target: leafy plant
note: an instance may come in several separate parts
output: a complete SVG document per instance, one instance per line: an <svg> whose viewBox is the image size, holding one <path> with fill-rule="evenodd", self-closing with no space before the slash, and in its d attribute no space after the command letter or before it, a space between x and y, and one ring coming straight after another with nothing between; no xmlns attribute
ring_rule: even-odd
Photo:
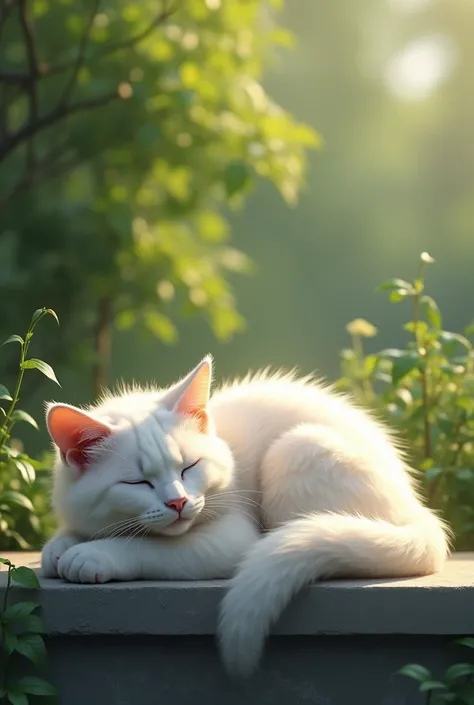
<svg viewBox="0 0 474 705"><path fill-rule="evenodd" d="M56 691L50 683L37 676L25 675L17 676L15 669L18 660L26 660L38 667L43 666L46 656L46 649L42 635L44 631L43 621L38 613L39 605L32 601L23 601L11 603L10 599L14 583L29 589L38 589L40 585L34 571L24 566L17 567L5 558L0 558L0 563L7 566L7 579L3 602L0 608L0 701L14 705L27 705L29 700L28 695L54 696Z"/></svg>
<svg viewBox="0 0 474 705"><path fill-rule="evenodd" d="M37 324L46 316L53 316L59 324L56 314L52 309L41 308L34 312L25 337L13 335L3 342L2 346L9 344L20 345L20 350L17 377L12 393L5 385L0 385L0 438L0 541L2 550L22 549L38 547L48 530L51 521L48 517L47 492L47 482L49 477L48 456L35 460L22 451L20 444L12 438L12 432L17 423L27 423L38 429L35 420L26 412L18 407L24 375L27 370L36 369L50 379L59 384L53 369L45 361L35 358L29 357L29 350Z"/></svg>
<svg viewBox="0 0 474 705"><path fill-rule="evenodd" d="M318 135L308 126L298 122L266 93L261 81L263 68L277 51L292 44L292 36L276 23L277 0L196 0L135 3L125 0L91 0L86 11L82 0L42 0L38 2L6 3L2 21L2 59L0 67L0 113L7 129L0 131L0 257L3 267L0 295L11 303L2 317L1 328L6 331L29 304L32 292L52 302L66 322L60 342L52 346L49 340L40 340L40 352L52 360L92 366L95 394L106 384L112 325L126 330L136 324L169 345L177 339L179 318L200 314L206 317L217 337L224 340L243 328L229 281L232 275L249 271L249 259L230 244L229 210L242 207L258 179L269 181L289 204L295 203L306 174L306 151L319 145Z"/></svg>
<svg viewBox="0 0 474 705"><path fill-rule="evenodd" d="M413 679L420 683L419 688L420 692L426 693L426 705L441 705L445 703L452 703L452 705L474 705L474 663L456 663L447 668L443 676L438 681L426 667L418 664L409 664L400 669L399 674ZM474 638L468 637L457 640L455 643L473 649L474 645Z"/></svg>
<svg viewBox="0 0 474 705"><path fill-rule="evenodd" d="M405 303L411 306L411 318L403 327L408 336L405 347L386 349L366 355L363 340L377 335L376 327L364 319L357 319L348 324L347 329L352 339L352 347L342 352L342 377L338 383L340 389L348 390L363 404L371 407L399 430L411 463L420 472L423 489L430 505L441 512L451 525L457 538L457 549L472 548L474 541L474 349L469 337L474 333L474 326L470 325L461 334L445 330L440 309L434 299L425 292L425 268L435 262L427 252L421 254L417 274L413 281L394 279L385 282L378 288L388 294L389 301L394 304Z"/></svg>

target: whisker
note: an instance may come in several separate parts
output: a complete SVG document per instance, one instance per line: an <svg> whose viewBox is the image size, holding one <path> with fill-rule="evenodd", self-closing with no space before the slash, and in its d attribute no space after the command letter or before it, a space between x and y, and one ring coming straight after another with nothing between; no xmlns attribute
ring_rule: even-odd
<svg viewBox="0 0 474 705"><path fill-rule="evenodd" d="M233 491L229 491L227 492L223 492L210 495L209 499L215 498L232 497L232 499L239 499L253 505L260 507L261 503L251 498L245 496L245 492Z"/></svg>
<svg viewBox="0 0 474 705"><path fill-rule="evenodd" d="M110 530L114 530L130 523L137 521L138 517L132 517L134 518L129 518L117 521L110 524L105 527L94 533L90 540L94 540L100 537L101 535Z"/></svg>
<svg viewBox="0 0 474 705"><path fill-rule="evenodd" d="M133 523L133 524L127 526L120 529L119 529L108 537L108 538L113 539L121 537L130 535L139 525L138 521Z"/></svg>
<svg viewBox="0 0 474 705"><path fill-rule="evenodd" d="M215 504L210 506L211 510L214 507L218 509L227 509L232 508L246 516L250 519L258 524L263 530L264 528L258 518L246 511L240 507L233 505L219 504Z"/></svg>
<svg viewBox="0 0 474 705"><path fill-rule="evenodd" d="M232 498L227 503L224 498L220 498L214 499L213 497L209 497L206 503L210 506L215 505L217 506L217 502L223 504L228 507L237 506L247 506L251 510L262 510L261 504L259 505L247 502L244 498Z"/></svg>
<svg viewBox="0 0 474 705"><path fill-rule="evenodd" d="M143 525L137 525L125 539L125 543L129 542L141 532L143 528Z"/></svg>

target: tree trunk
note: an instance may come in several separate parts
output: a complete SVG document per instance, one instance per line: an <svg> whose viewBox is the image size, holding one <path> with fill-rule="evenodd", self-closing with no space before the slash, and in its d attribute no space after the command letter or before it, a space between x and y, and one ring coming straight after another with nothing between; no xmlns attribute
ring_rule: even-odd
<svg viewBox="0 0 474 705"><path fill-rule="evenodd" d="M96 359L93 370L93 391L94 397L98 397L107 386L108 381L111 347L111 301L107 296L99 300L98 309L97 325L95 337L95 343Z"/></svg>

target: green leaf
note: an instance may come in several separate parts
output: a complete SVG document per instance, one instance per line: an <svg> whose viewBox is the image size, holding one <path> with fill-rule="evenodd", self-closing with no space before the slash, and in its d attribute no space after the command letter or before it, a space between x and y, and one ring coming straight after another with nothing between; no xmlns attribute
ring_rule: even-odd
<svg viewBox="0 0 474 705"><path fill-rule="evenodd" d="M36 589L40 587L38 579L35 572L31 569L24 566L20 566L20 567L13 569L11 574L13 582L21 585L27 588ZM31 615L29 619L32 619Z"/></svg>
<svg viewBox="0 0 474 705"><path fill-rule="evenodd" d="M47 377L56 383L61 386L56 376L54 371L51 366L47 363L41 360L34 358L24 361L21 365L22 369L37 369L41 372Z"/></svg>
<svg viewBox="0 0 474 705"><path fill-rule="evenodd" d="M18 623L17 628L21 634L31 633L40 634L45 633L45 628L44 623L41 617L37 615L30 615L24 618L25 619Z"/></svg>
<svg viewBox="0 0 474 705"><path fill-rule="evenodd" d="M20 550L31 550L31 545L17 532L12 529L5 529L5 536L14 540ZM31 519L31 515L27 518Z"/></svg>
<svg viewBox="0 0 474 705"><path fill-rule="evenodd" d="M439 428L445 435L449 436L452 434L454 426L454 421L451 419L443 417L438 417L437 424Z"/></svg>
<svg viewBox="0 0 474 705"><path fill-rule="evenodd" d="M34 325L40 318L44 316L46 312L46 308L41 308L36 310L33 314L31 321L31 325Z"/></svg>
<svg viewBox="0 0 474 705"><path fill-rule="evenodd" d="M424 472L423 476L427 482L431 482L437 478L442 474L442 469L439 467L431 467Z"/></svg>
<svg viewBox="0 0 474 705"><path fill-rule="evenodd" d="M35 481L36 474L33 466L28 462L21 460L17 458L12 458L11 461L16 467L25 483L30 484Z"/></svg>
<svg viewBox="0 0 474 705"><path fill-rule="evenodd" d="M21 620L31 614L35 609L39 608L39 605L33 602L19 602L10 606L5 610L3 614L3 618L9 622Z"/></svg>
<svg viewBox="0 0 474 705"><path fill-rule="evenodd" d="M393 278L384 282L377 287L376 291L405 289L408 290L412 289L412 285L408 282L398 278Z"/></svg>
<svg viewBox="0 0 474 705"><path fill-rule="evenodd" d="M36 665L41 665L46 659L46 647L43 638L38 634L23 634L18 637L18 642L15 650Z"/></svg>
<svg viewBox="0 0 474 705"><path fill-rule="evenodd" d="M474 475L474 469L468 468L457 468L455 472L457 479L458 479L465 482L472 482Z"/></svg>
<svg viewBox="0 0 474 705"><path fill-rule="evenodd" d="M363 372L365 376L370 377L374 372L379 360L377 355L367 355L363 362Z"/></svg>
<svg viewBox="0 0 474 705"><path fill-rule="evenodd" d="M13 342L17 342L21 344L22 345L24 345L24 339L17 335L12 335L3 342L0 347Z"/></svg>
<svg viewBox="0 0 474 705"><path fill-rule="evenodd" d="M435 330L441 330L442 320L441 313L437 304L433 298L429 296L426 295L422 296L420 301L423 312L428 321Z"/></svg>
<svg viewBox="0 0 474 705"><path fill-rule="evenodd" d="M59 319L56 313L53 309L47 308L46 310L45 308L45 313L53 317L55 320L58 326L60 325Z"/></svg>
<svg viewBox="0 0 474 705"><path fill-rule="evenodd" d="M472 637L467 637L455 640L455 643L474 649L474 638Z"/></svg>
<svg viewBox="0 0 474 705"><path fill-rule="evenodd" d="M451 666L445 671L444 677L446 681L451 682L463 677L474 674L474 665L467 663L459 663Z"/></svg>
<svg viewBox="0 0 474 705"><path fill-rule="evenodd" d="M13 490L6 490L0 493L0 504L4 504L18 506L26 509L29 511L34 512L34 507L30 499L24 495L17 491Z"/></svg>
<svg viewBox="0 0 474 705"><path fill-rule="evenodd" d="M229 162L224 173L224 183L227 193L230 197L243 190L250 180L250 168L243 162L239 161Z"/></svg>
<svg viewBox="0 0 474 705"><path fill-rule="evenodd" d="M38 424L32 416L25 412L21 410L17 409L12 414L11 419L12 423L22 422L26 422L32 426L36 429L39 430Z"/></svg>
<svg viewBox="0 0 474 705"><path fill-rule="evenodd" d="M468 412L474 411L474 398L467 396L461 396L456 398L454 404L459 407L463 409Z"/></svg>
<svg viewBox="0 0 474 705"><path fill-rule="evenodd" d="M421 665L417 664L408 664L400 669L398 672L399 675L407 676L420 682L428 681L432 681L431 673L428 669Z"/></svg>
<svg viewBox="0 0 474 705"><path fill-rule="evenodd" d="M18 640L18 637L7 629L3 627L3 633L2 635L3 647L9 655L14 652L16 648Z"/></svg>
<svg viewBox="0 0 474 705"><path fill-rule="evenodd" d="M414 283L414 287L415 293L421 293L424 289L424 283L422 279L417 278Z"/></svg>
<svg viewBox="0 0 474 705"><path fill-rule="evenodd" d="M397 289L390 292L389 299L392 303L397 303L403 300L409 296L413 295L413 292L411 290L403 289Z"/></svg>
<svg viewBox="0 0 474 705"><path fill-rule="evenodd" d="M3 385L0 384L0 400L3 399L8 401L12 401L12 398L10 394L8 389Z"/></svg>
<svg viewBox="0 0 474 705"><path fill-rule="evenodd" d="M0 564L1 564L5 565L10 566L12 565L10 561L7 559L0 557Z"/></svg>
<svg viewBox="0 0 474 705"><path fill-rule="evenodd" d="M457 698L465 705L473 705L474 701L474 684L471 680L471 682L465 683L460 686L457 686L456 691Z"/></svg>
<svg viewBox="0 0 474 705"><path fill-rule="evenodd" d="M381 358L385 358L391 360L401 357L405 354L405 351L403 350L391 348L389 349L382 350L379 354L380 359Z"/></svg>
<svg viewBox="0 0 474 705"><path fill-rule="evenodd" d="M7 693L7 697L11 705L28 705L28 699L25 693L14 690L9 690Z"/></svg>
<svg viewBox="0 0 474 705"><path fill-rule="evenodd" d="M414 352L407 352L393 360L392 369L392 381L394 385L398 384L407 374L414 370L420 370L422 365L422 360L418 354Z"/></svg>
<svg viewBox="0 0 474 705"><path fill-rule="evenodd" d="M24 676L18 680L17 685L20 690L25 693L35 695L51 696L56 694L56 690L52 684L40 678L33 676Z"/></svg>
<svg viewBox="0 0 474 705"><path fill-rule="evenodd" d="M425 692L435 690L446 690L447 688L446 684L440 681L427 680L422 682L419 688L419 692Z"/></svg>
<svg viewBox="0 0 474 705"><path fill-rule="evenodd" d="M173 323L168 317L156 310L147 310L144 314L144 321L147 328L162 341L168 344L172 344L176 342L177 338L177 331Z"/></svg>
<svg viewBox="0 0 474 705"><path fill-rule="evenodd" d="M469 340L462 335L446 331L441 331L439 338L442 343L444 348L448 355L453 355L455 352L458 344L470 351L472 350L472 346Z"/></svg>
<svg viewBox="0 0 474 705"><path fill-rule="evenodd" d="M416 333L419 337L418 340L423 340L426 335L428 331L428 326L426 322L422 321L414 322L416 321L411 321L403 325L403 327L405 330L414 334Z"/></svg>

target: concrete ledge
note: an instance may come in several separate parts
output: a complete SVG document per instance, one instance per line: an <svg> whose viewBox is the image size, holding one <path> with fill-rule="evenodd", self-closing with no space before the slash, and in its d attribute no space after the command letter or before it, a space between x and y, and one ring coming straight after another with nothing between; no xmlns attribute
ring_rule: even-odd
<svg viewBox="0 0 474 705"><path fill-rule="evenodd" d="M271 633L281 635L332 635L374 634L450 635L474 633L474 553L453 555L442 574L413 579L329 581L312 586L301 592L286 611ZM38 595L48 633L52 635L209 635L215 632L217 610L226 588L225 581L155 582L113 583L95 586L68 584L58 580L41 580L42 591ZM33 554L10 554L12 562L36 566L38 557ZM0 600L3 594L6 576L0 574ZM26 597L28 591L15 587L19 599Z"/></svg>
<svg viewBox="0 0 474 705"><path fill-rule="evenodd" d="M437 679L449 664L471 659L471 651L453 644L453 637L474 634L474 554L459 554L453 557L441 574L417 579L395 580L330 581L311 586L298 595L274 629L258 672L248 680L230 680L222 669L214 636L218 606L226 588L225 582L153 582L119 583L96 586L73 585L44 579L38 597L42 605L47 632L48 675L58 689L60 705L155 705L161 702L177 705L243 705L305 705L426 705L426 694L418 692L416 683L395 674L403 665L414 662L424 664ZM10 556L13 563L35 565L38 555L18 554ZM18 598L32 597L28 591L14 587ZM5 588L5 575L0 573L0 600Z"/></svg>

